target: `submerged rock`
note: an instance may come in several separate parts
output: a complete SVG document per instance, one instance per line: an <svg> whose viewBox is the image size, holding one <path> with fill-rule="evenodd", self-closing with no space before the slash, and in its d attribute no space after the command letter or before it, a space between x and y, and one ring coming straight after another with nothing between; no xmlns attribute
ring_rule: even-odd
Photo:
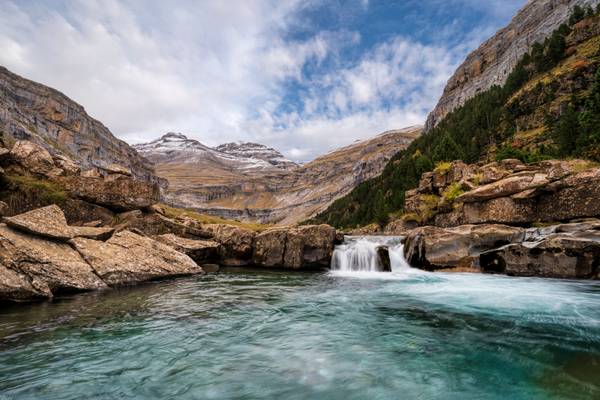
<svg viewBox="0 0 600 400"><path fill-rule="evenodd" d="M127 231L115 233L112 238L105 242L81 238L72 239L70 243L92 267L98 276L109 285L119 285L146 281L161 278L202 273L202 269L188 256L152 239Z"/></svg>
<svg viewBox="0 0 600 400"><path fill-rule="evenodd" d="M386 246L377 246L376 250L380 263L382 267L382 272L390 272L392 271L391 266L391 262L389 252L389 248Z"/></svg>

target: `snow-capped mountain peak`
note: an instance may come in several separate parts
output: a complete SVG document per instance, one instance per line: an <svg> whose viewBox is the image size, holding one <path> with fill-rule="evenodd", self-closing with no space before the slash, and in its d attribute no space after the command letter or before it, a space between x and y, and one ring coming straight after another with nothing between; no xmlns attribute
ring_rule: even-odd
<svg viewBox="0 0 600 400"><path fill-rule="evenodd" d="M156 163L215 163L232 169L249 170L290 169L298 165L287 159L279 152L272 148L257 143L245 142L227 143L213 148L209 147L194 139L190 139L184 134L170 132L157 139L148 143L134 145L135 149L145 157Z"/></svg>

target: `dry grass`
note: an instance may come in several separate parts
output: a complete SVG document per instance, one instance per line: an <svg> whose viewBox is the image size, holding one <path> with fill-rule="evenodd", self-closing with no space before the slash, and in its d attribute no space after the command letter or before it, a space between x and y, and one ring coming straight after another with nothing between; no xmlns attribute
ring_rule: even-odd
<svg viewBox="0 0 600 400"><path fill-rule="evenodd" d="M242 222L233 220L229 220L214 216L199 213L193 210L176 208L161 204L160 206L165 210L165 214L168 218L189 217L203 224L224 224L231 225L248 229L255 231L260 232L273 227L273 225L265 224Z"/></svg>

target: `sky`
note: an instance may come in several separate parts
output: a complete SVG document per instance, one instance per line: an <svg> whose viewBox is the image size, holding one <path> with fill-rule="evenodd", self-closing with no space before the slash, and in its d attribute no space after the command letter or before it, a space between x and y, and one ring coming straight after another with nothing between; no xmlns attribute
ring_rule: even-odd
<svg viewBox="0 0 600 400"><path fill-rule="evenodd" d="M307 161L331 150L388 130L423 124L429 111L435 106L448 79L468 54L507 23L526 0L168 0L0 0L0 64L14 72L57 89L84 106L89 114L102 122L118 137L132 144L153 140L168 132L180 132L211 146L233 141L252 141L274 147L295 161Z"/></svg>

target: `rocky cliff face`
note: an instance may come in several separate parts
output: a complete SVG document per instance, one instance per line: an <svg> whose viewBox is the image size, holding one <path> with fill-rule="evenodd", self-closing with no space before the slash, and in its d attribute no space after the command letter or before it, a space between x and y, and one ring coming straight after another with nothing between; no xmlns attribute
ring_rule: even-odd
<svg viewBox="0 0 600 400"><path fill-rule="evenodd" d="M23 78L0 66L0 140L4 141L7 147L17 140L26 140L34 142L44 147L54 156L65 156L73 160L84 170L95 168L103 170L115 164L129 169L136 178L148 181L156 181L153 166L126 143L114 137L110 131L101 123L88 115L83 107L58 91L38 83Z"/></svg>
<svg viewBox="0 0 600 400"><path fill-rule="evenodd" d="M213 149L179 134L169 134L154 142L135 146L143 155L156 163L158 176L169 180L169 188L164 194L165 201L174 206L192 208L205 213L231 219L236 219L266 223L291 224L307 218L326 208L334 200L346 194L360 183L381 173L385 165L395 153L404 148L421 133L421 127L412 127L406 129L386 132L371 139L359 142L330 153L302 166L298 166L285 159L276 151L260 145L246 143L240 144L226 144Z"/></svg>
<svg viewBox="0 0 600 400"><path fill-rule="evenodd" d="M437 105L429 115L426 124L425 131L429 130L438 124L447 114L463 104L469 99L495 85L502 85L519 60L531 47L536 42L541 42L563 23L567 20L574 6L596 5L599 0L530 0L511 21L509 25L499 31L468 56L463 63L449 80Z"/></svg>

